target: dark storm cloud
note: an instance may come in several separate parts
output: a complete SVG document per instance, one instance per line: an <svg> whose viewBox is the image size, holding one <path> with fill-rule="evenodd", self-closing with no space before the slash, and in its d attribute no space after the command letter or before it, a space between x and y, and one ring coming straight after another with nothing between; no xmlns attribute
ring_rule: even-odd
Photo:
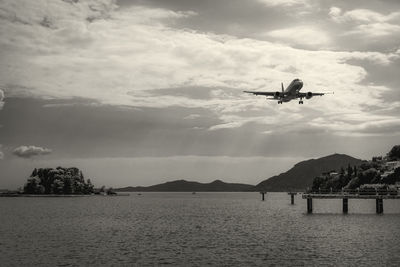
<svg viewBox="0 0 400 267"><path fill-rule="evenodd" d="M53 151L52 150L47 148L34 146L30 145L31 146L23 146L25 145L17 147L13 150L13 154L19 157L24 158L30 158L34 156L45 155L49 154Z"/></svg>

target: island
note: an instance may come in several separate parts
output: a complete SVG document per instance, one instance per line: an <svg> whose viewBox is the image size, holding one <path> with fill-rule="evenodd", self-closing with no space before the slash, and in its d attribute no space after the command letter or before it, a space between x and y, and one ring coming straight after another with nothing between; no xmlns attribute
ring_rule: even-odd
<svg viewBox="0 0 400 267"><path fill-rule="evenodd" d="M23 188L23 194L58 194L69 195L73 194L82 195L92 194L95 192L94 187L90 179L85 180L83 173L78 168L74 167L68 168L59 167L55 168L44 168L34 169Z"/></svg>
<svg viewBox="0 0 400 267"><path fill-rule="evenodd" d="M9 197L22 196L79 196L102 195L110 196L123 195L127 194L117 194L111 187L107 189L103 186L97 189L95 188L90 179L85 179L82 171L75 167L66 168L62 167L58 167L56 168L35 168L32 172L24 186L16 191L4 190L6 191L0 193L0 196L4 197L11 196Z"/></svg>

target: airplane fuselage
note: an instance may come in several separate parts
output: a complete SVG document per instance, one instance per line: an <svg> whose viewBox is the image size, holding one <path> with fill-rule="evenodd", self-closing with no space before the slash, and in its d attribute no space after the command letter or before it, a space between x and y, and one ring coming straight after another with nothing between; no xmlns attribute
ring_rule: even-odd
<svg viewBox="0 0 400 267"><path fill-rule="evenodd" d="M296 99L298 96L299 91L302 89L303 85L303 84L302 80L298 79L294 79L284 91L284 96L280 97L282 96L276 97L276 98L283 102L288 102L292 100L292 99Z"/></svg>

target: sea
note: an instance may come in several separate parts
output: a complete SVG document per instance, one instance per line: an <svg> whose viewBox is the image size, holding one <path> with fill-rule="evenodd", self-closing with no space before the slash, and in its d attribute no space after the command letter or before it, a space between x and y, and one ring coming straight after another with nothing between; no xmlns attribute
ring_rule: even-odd
<svg viewBox="0 0 400 267"><path fill-rule="evenodd" d="M400 266L400 200L384 200L384 214L375 214L375 200L349 200L349 215L341 214L342 205L341 200L313 200L314 214L306 214L306 201L297 194L294 205L290 205L290 196L286 193L267 193L265 201L261 201L261 195L255 192L243 193L156 193L132 193L128 196L52 197L0 197L0 266L159 266L163 265L178 266Z"/></svg>

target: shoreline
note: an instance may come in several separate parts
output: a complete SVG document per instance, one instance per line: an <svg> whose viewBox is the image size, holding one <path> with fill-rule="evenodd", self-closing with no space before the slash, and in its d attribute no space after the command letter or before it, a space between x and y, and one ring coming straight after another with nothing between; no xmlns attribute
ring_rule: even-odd
<svg viewBox="0 0 400 267"><path fill-rule="evenodd" d="M120 193L122 194L105 195L97 194L84 195L74 194L65 195L65 194L60 195L56 194L0 194L0 197L84 197L103 196L129 196L129 194L125 193L126 194Z"/></svg>

